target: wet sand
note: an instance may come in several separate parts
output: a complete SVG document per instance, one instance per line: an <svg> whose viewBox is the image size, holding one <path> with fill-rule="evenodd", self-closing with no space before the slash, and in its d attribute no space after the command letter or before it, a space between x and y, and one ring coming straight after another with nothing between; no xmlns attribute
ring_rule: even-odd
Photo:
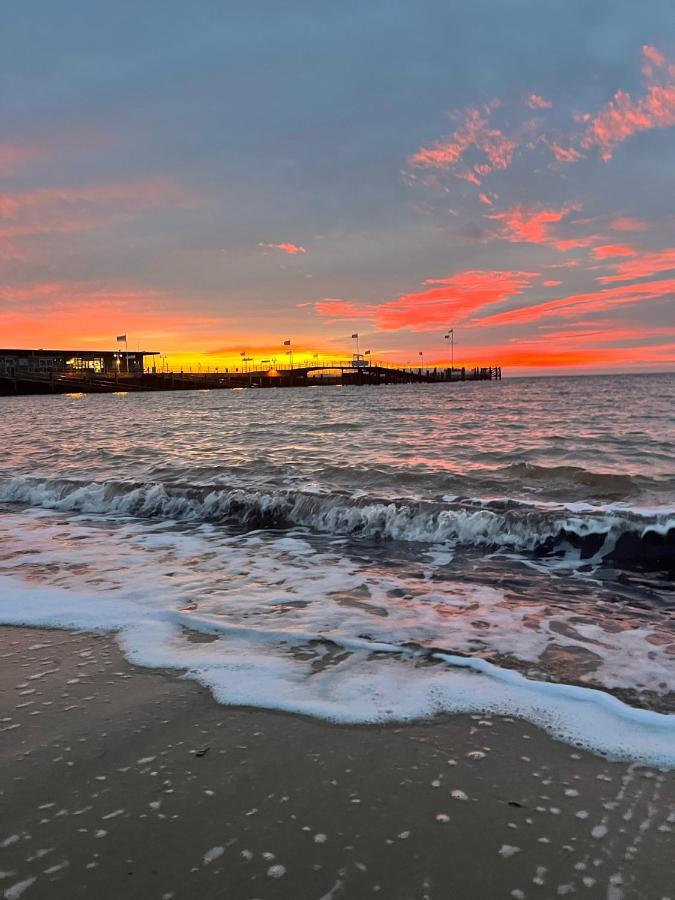
<svg viewBox="0 0 675 900"><path fill-rule="evenodd" d="M0 631L0 894L9 900L44 898L293 898L315 900L350 898L544 898L574 896L607 900L674 898L672 866L675 826L675 773L607 761L557 742L529 724L498 717L460 716L397 727L346 727L274 712L218 706L205 689L172 673L131 667L109 636L3 627Z"/></svg>

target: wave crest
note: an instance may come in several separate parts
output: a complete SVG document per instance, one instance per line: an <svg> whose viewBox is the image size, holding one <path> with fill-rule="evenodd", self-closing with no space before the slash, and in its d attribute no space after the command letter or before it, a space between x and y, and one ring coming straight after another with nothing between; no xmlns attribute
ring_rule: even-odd
<svg viewBox="0 0 675 900"><path fill-rule="evenodd" d="M169 485L157 482L137 483L110 481L100 482L16 477L0 480L0 501L58 510L227 524L245 530L302 526L327 534L362 536L377 539L435 543L452 543L489 550L509 550L544 556L574 552L581 560L600 559L622 565L675 570L675 510L647 513L638 510L590 508L576 514L559 507L541 508L511 500L485 502L459 499L449 502L353 497L346 493L321 493L296 490L248 490L225 486Z"/></svg>

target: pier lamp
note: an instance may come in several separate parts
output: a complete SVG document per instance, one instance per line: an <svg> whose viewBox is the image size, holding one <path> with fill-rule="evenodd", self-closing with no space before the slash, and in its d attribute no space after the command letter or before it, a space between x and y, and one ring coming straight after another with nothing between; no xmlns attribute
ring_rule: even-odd
<svg viewBox="0 0 675 900"><path fill-rule="evenodd" d="M450 340L451 344L451 374L454 369L454 328L451 328L444 336L445 340Z"/></svg>

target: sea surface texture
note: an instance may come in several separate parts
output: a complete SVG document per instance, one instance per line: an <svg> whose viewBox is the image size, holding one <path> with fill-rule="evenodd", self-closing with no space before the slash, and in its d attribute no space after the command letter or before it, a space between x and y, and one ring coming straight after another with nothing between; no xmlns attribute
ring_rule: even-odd
<svg viewBox="0 0 675 900"><path fill-rule="evenodd" d="M675 765L675 375L522 379L485 383L0 398L0 622L115 631L127 657L143 665L174 668L209 686L218 701L291 711L348 723L402 721L466 711L524 717L564 740L613 756Z"/></svg>

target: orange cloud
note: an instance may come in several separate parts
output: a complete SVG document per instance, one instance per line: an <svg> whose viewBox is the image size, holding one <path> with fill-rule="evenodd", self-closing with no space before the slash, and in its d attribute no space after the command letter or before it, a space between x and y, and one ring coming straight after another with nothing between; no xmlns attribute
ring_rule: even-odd
<svg viewBox="0 0 675 900"><path fill-rule="evenodd" d="M315 312L322 317L337 319L342 318L355 319L374 318L377 308L375 305L361 304L356 302L333 298L327 298L313 303Z"/></svg>
<svg viewBox="0 0 675 900"><path fill-rule="evenodd" d="M494 108L495 104L490 104L482 111L476 107L471 107L466 111L463 124L454 131L450 140L438 142L431 147L422 147L408 160L412 165L421 168L433 168L450 170L456 176L480 185L482 178L493 171L506 169L511 163L516 146L515 142L506 136L501 130L490 126L484 113L489 114ZM472 148L484 156L485 160L466 165L465 157Z"/></svg>
<svg viewBox="0 0 675 900"><path fill-rule="evenodd" d="M0 330L5 344L30 347L41 346L114 346L115 336L123 331L147 344L153 343L189 345L188 335L203 332L204 339L213 340L214 327L222 323L219 318L186 312L185 299L158 290L121 282L109 285L92 282L38 282L18 285L0 285ZM147 346L143 349L159 349Z"/></svg>
<svg viewBox="0 0 675 900"><path fill-rule="evenodd" d="M542 283L544 287L553 287L557 286L561 284L561 281L557 280L547 280Z"/></svg>
<svg viewBox="0 0 675 900"><path fill-rule="evenodd" d="M424 283L431 286L427 290L409 293L376 307L375 316L378 327L384 330L395 330L408 327L418 331L436 325L446 325L454 321L460 321L475 311L518 295L529 286L538 273L514 271L465 271L444 279L429 279Z"/></svg>
<svg viewBox="0 0 675 900"><path fill-rule="evenodd" d="M645 46L643 50L643 72L648 82L646 93L642 98L634 100L628 92L618 90L611 101L590 120L581 142L583 149L598 149L603 160L609 160L616 145L643 131L675 125L675 66L653 47Z"/></svg>
<svg viewBox="0 0 675 900"><path fill-rule="evenodd" d="M597 259L603 259L617 257L631 257L636 255L636 251L631 247L623 245L609 244L594 247L592 252Z"/></svg>
<svg viewBox="0 0 675 900"><path fill-rule="evenodd" d="M462 366L500 365L508 369L596 367L601 366L617 366L639 368L649 364L660 365L672 365L675 361L675 343L669 342L653 345L629 345L616 347L598 346L569 346L563 338L561 347L549 338L543 346L534 341L508 345L492 344L475 347L455 347L455 364ZM448 359L438 365L448 364Z"/></svg>
<svg viewBox="0 0 675 900"><path fill-rule="evenodd" d="M308 251L303 247L292 243L268 243L260 242L257 246L264 248L279 250L290 255L304 254Z"/></svg>
<svg viewBox="0 0 675 900"><path fill-rule="evenodd" d="M536 94L531 94L527 99L527 104L530 108L535 109L545 109L550 108L553 106L552 102L546 100L540 96Z"/></svg>
<svg viewBox="0 0 675 900"><path fill-rule="evenodd" d="M366 318L373 320L377 327L383 330L396 330L408 327L414 330L425 330L428 326L441 325L459 321L485 306L501 302L520 293L529 286L538 273L514 271L465 271L444 279L428 279L423 283L428 288L421 291L408 293L380 304L363 304L336 299L320 300L314 304L315 312L322 317L355 319Z"/></svg>
<svg viewBox="0 0 675 900"><path fill-rule="evenodd" d="M660 272L665 272L675 269L675 246L659 251L644 253L638 257L619 264L615 267L615 274L604 276L597 279L602 283L607 283L651 276Z"/></svg>

